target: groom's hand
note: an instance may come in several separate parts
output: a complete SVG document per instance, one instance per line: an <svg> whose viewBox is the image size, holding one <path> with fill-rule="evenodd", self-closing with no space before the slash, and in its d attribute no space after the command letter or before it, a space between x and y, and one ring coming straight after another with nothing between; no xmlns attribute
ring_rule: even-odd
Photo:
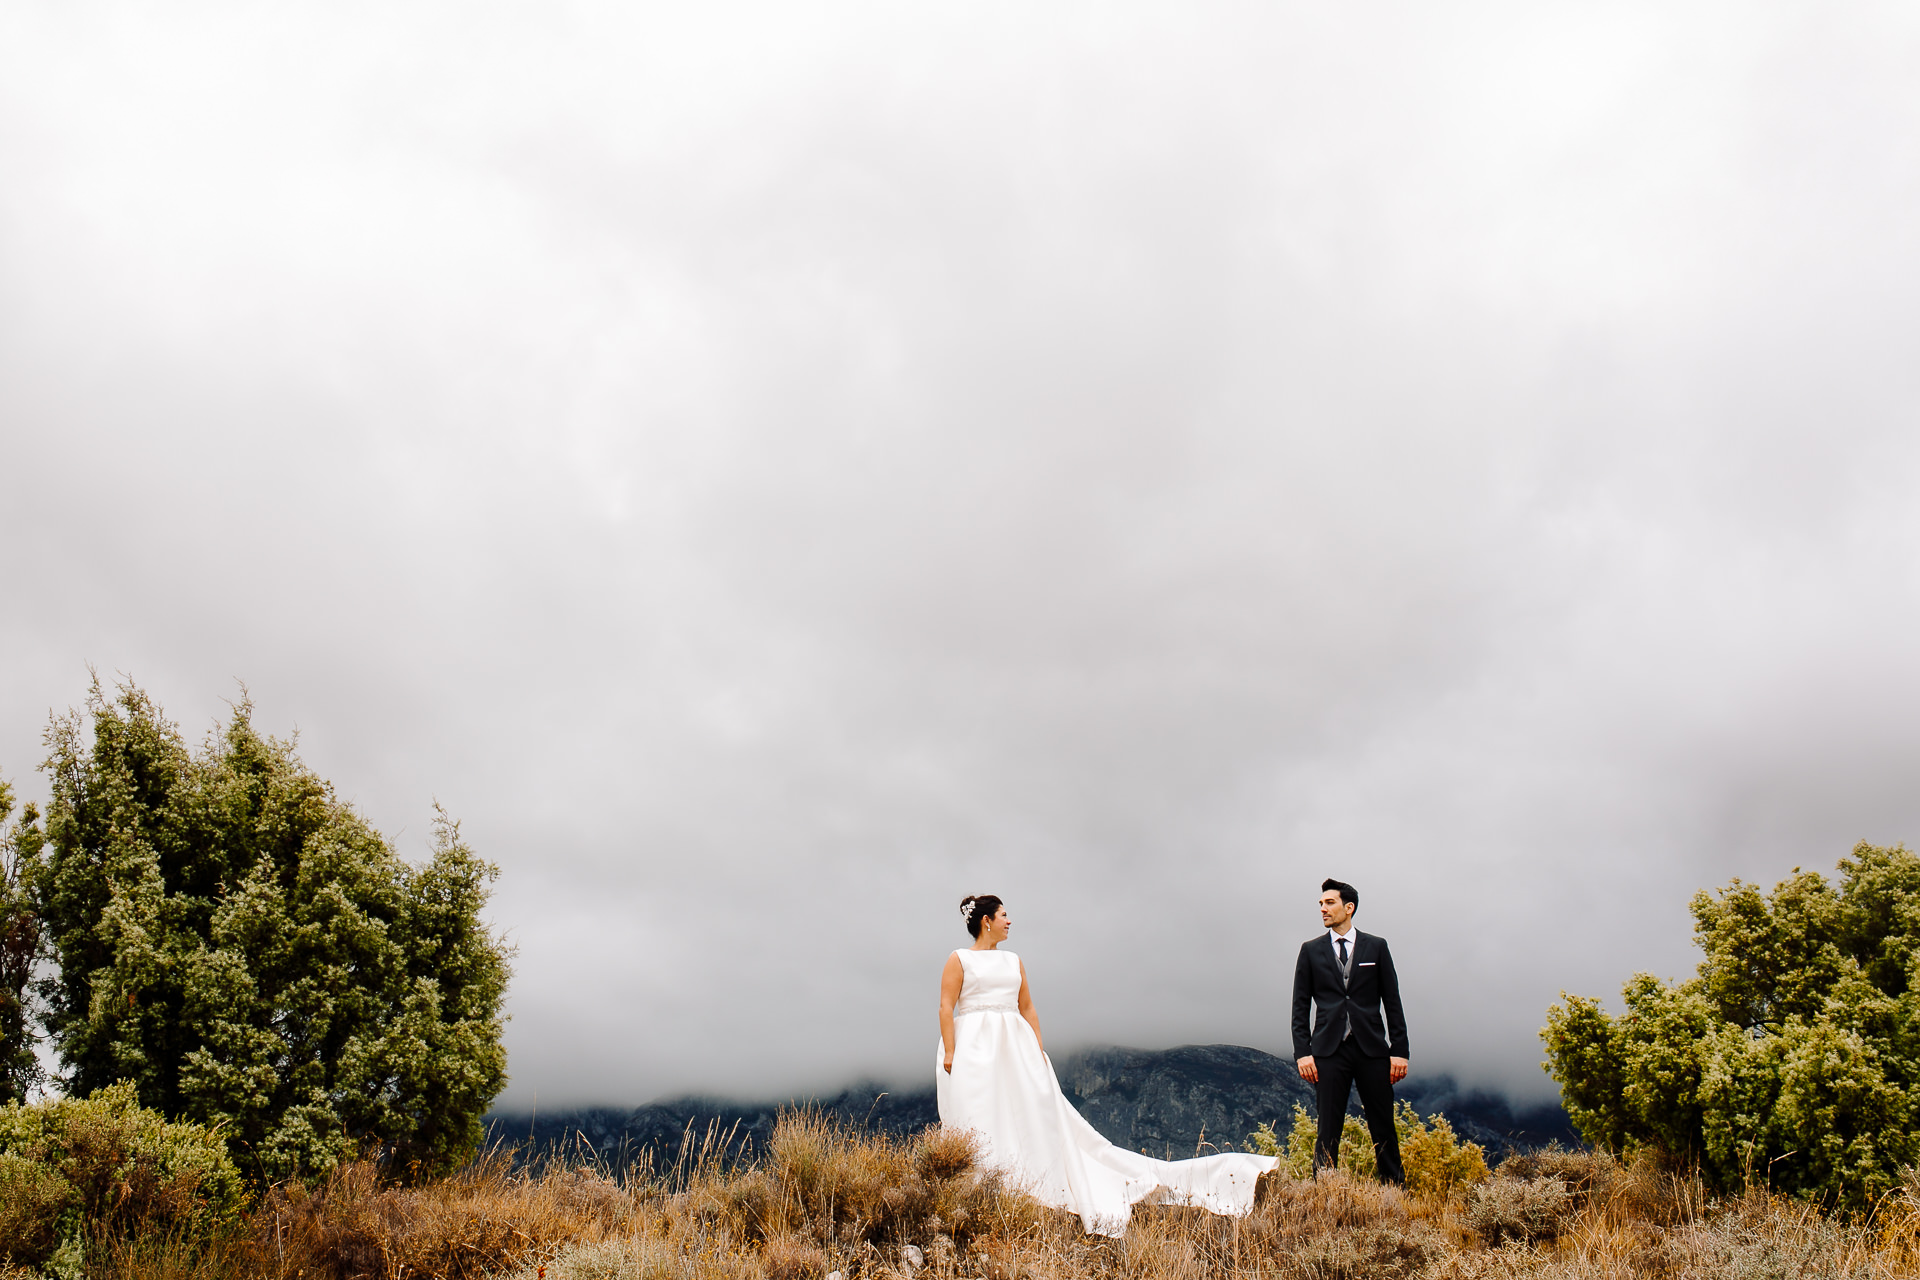
<svg viewBox="0 0 1920 1280"><path fill-rule="evenodd" d="M1297 1066L1301 1076L1310 1083L1317 1083L1318 1079L1317 1065L1314 1058L1310 1055L1301 1057L1297 1061Z"/></svg>
<svg viewBox="0 0 1920 1280"><path fill-rule="evenodd" d="M1405 1078L1409 1071L1409 1059L1400 1057L1391 1057L1390 1062L1390 1082L1397 1084Z"/></svg>

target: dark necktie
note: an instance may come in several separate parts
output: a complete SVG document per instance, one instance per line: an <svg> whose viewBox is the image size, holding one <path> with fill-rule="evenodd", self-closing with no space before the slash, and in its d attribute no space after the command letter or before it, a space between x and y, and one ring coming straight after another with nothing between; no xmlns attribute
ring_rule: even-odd
<svg viewBox="0 0 1920 1280"><path fill-rule="evenodd" d="M1336 941L1340 968L1342 973L1343 989L1350 984L1350 974L1348 946L1350 940L1344 937L1338 937ZM1351 1018L1350 1014L1344 1019L1343 1040L1351 1036Z"/></svg>

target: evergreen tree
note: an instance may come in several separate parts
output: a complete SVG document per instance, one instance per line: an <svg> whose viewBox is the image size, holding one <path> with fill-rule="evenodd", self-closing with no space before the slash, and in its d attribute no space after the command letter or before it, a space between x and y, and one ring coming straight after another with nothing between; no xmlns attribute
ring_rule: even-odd
<svg viewBox="0 0 1920 1280"><path fill-rule="evenodd" d="M1691 904L1705 958L1694 979L1671 986L1643 973L1626 983L1624 1015L1610 1017L1596 1000L1569 996L1549 1011L1546 1070L1562 1085L1562 1100L1583 1137L1611 1150L1647 1145L1698 1164L1714 1186L1730 1190L1750 1182L1860 1207L1899 1183L1901 1167L1920 1161L1920 1105L1920 858L1907 850L1861 844L1839 864L1840 885L1799 869L1768 894L1737 879L1716 895L1698 893Z"/></svg>
<svg viewBox="0 0 1920 1280"><path fill-rule="evenodd" d="M0 830L0 1103L23 1101L44 1077L37 1055L31 984L37 963L43 957L42 934L31 896L40 864L41 836L36 808L29 803L12 829ZM0 778L0 829L11 815L15 801L11 787Z"/></svg>
<svg viewBox="0 0 1920 1280"><path fill-rule="evenodd" d="M142 1103L175 1118L221 1126L241 1167L266 1179L315 1174L374 1146L402 1172L424 1177L466 1160L481 1138L480 1118L506 1081L501 1010L509 953L479 919L496 871L462 844L457 826L436 808L435 849L427 866L409 865L283 742L258 734L246 700L196 756L147 695L128 682L109 700L96 679L86 710L55 721L47 732L52 791L37 902L60 972L44 985L47 1026L74 1094L130 1079Z"/></svg>

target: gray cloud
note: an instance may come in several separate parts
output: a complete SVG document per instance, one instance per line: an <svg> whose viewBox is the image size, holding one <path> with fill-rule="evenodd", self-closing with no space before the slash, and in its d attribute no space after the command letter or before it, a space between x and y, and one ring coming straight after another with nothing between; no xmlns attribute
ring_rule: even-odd
<svg viewBox="0 0 1920 1280"><path fill-rule="evenodd" d="M311 6L294 10L16 4L0 22L0 394L9 607L0 613L0 768L29 787L45 713L81 699L87 662L134 673L194 732L247 680L262 717L414 854L437 795L505 871L493 916L518 942L509 1102L640 1099L679 1089L806 1090L863 1072L918 1080L933 1051L932 989L963 892L1005 894L1053 1042L1284 1044L1288 967L1321 875L1350 877L1406 970L1418 1066L1540 1091L1535 1030L1559 989L1609 993L1635 968L1676 975L1694 964L1684 900L1698 886L1828 864L1857 840L1916 836L1916 471L1920 33L1904 10L1653 6L970 8L944 15L887 7Z"/></svg>

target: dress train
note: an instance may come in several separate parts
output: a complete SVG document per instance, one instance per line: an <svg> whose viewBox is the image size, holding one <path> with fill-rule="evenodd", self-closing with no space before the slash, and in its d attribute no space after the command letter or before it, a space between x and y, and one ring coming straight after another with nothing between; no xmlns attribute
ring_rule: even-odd
<svg viewBox="0 0 1920 1280"><path fill-rule="evenodd" d="M1276 1158L1239 1152L1175 1161L1160 1160L1114 1146L1081 1117L1064 1096L1053 1069L1017 1005L1021 976L1018 957L1007 950L958 950L964 973L962 992L954 1010L955 1050L951 1075L940 1068L944 1045L936 1053L938 1111L943 1125L975 1133L986 1166L999 1170L1042 1203L1076 1212L1089 1232L1121 1236L1135 1204L1187 1205L1238 1217L1252 1209L1257 1178L1277 1166Z"/></svg>

